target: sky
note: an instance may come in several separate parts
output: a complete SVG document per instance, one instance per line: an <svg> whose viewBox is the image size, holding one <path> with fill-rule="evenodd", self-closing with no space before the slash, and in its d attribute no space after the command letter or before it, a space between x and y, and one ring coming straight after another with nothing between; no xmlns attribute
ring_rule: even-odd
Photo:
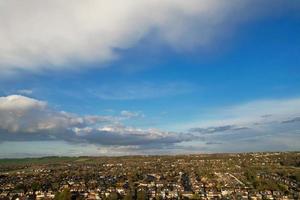
<svg viewBox="0 0 300 200"><path fill-rule="evenodd" d="M300 2L296 0L230 0L226 1L214 0L152 0L127 0L123 1L85 0L62 1L58 0L44 0L10 1L0 0L0 158L54 156L102 156L203 153L229 152L278 151L300 151Z"/></svg>

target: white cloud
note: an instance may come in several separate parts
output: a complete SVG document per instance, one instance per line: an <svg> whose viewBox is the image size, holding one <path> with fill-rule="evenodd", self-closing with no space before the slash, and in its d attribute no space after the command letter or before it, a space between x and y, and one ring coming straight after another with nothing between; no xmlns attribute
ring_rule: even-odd
<svg viewBox="0 0 300 200"><path fill-rule="evenodd" d="M42 71L46 69L56 70L68 68L79 68L77 62L103 62L111 60L118 56L114 50L118 48L125 49L131 47L153 30L159 38L177 49L188 48L195 46L206 47L219 38L223 36L237 24L244 20L259 16L269 10L275 11L279 9L285 10L295 3L277 0L273 1L268 0L263 2L252 0L241 1L237 0L229 0L225 2L216 0L191 0L187 1L177 0L166 0L162 1L156 0L134 0L120 1L112 0L108 1L100 0L74 0L70 1L50 0L39 1L35 0L20 1L16 0L0 0L0 69L2 73L13 72L17 70L26 71Z"/></svg>
<svg viewBox="0 0 300 200"><path fill-rule="evenodd" d="M69 127L70 126L80 126L85 124L89 124L90 118L89 116L84 117L80 117L73 114L60 111L56 111L49 108L46 102L23 96L19 95L13 95L5 97L0 97L0 128L9 132L18 132L37 133L41 131L45 131L54 130L58 131Z"/></svg>
<svg viewBox="0 0 300 200"><path fill-rule="evenodd" d="M47 105L47 103L42 101L39 101L34 99L19 95L9 95L11 96L4 97L0 97L0 110L3 111L7 111L8 113L13 112L17 112L21 113L26 111L28 110L35 109L44 110Z"/></svg>

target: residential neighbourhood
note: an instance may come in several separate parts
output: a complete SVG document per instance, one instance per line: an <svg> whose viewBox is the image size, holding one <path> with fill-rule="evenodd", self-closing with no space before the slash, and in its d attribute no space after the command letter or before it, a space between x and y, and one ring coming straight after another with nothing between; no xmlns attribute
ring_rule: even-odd
<svg viewBox="0 0 300 200"><path fill-rule="evenodd" d="M0 194L0 199L249 199L253 200L260 199L273 199L284 200L300 198L300 153L294 152L290 153L254 153L232 154L207 154L164 156L135 156L113 157L54 157L23 159L1 159Z"/></svg>

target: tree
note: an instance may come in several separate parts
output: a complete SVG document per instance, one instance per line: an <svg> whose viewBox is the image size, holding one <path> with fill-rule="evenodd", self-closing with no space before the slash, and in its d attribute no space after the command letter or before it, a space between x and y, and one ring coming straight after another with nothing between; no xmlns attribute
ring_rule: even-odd
<svg viewBox="0 0 300 200"><path fill-rule="evenodd" d="M112 194L111 192L108 199L111 200L117 200L118 198L118 194L116 192L112 192Z"/></svg>
<svg viewBox="0 0 300 200"><path fill-rule="evenodd" d="M137 193L137 200L143 200L147 199L146 196L146 192L143 190L139 190Z"/></svg>
<svg viewBox="0 0 300 200"><path fill-rule="evenodd" d="M200 195L196 193L192 195L194 196L191 197L191 199L196 199L194 200L198 199L201 199Z"/></svg>
<svg viewBox="0 0 300 200"><path fill-rule="evenodd" d="M31 187L33 191L37 191L41 189L41 184L37 182L33 182L35 183L32 183Z"/></svg>
<svg viewBox="0 0 300 200"><path fill-rule="evenodd" d="M124 196L124 200L132 200L133 198L131 191L130 191Z"/></svg>
<svg viewBox="0 0 300 200"><path fill-rule="evenodd" d="M67 189L66 189L61 192L56 193L55 198L53 199L58 200L71 200L71 194L69 190Z"/></svg>

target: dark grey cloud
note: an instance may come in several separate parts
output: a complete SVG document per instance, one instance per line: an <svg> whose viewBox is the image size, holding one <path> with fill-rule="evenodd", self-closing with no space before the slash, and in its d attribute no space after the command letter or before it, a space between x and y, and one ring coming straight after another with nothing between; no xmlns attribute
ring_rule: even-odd
<svg viewBox="0 0 300 200"><path fill-rule="evenodd" d="M191 128L189 131L193 133L206 134L211 134L220 132L231 131L236 131L247 130L250 128L246 127L239 127L235 125L226 125L222 126L216 126L205 128Z"/></svg>
<svg viewBox="0 0 300 200"><path fill-rule="evenodd" d="M196 138L190 134L184 134L172 133L168 132L161 135L156 135L149 130L132 133L128 132L125 130L119 132L115 131L108 131L95 130L85 135L77 136L70 140L76 143L77 139L79 142L85 141L89 143L99 144L106 145L118 145L122 146L131 145L141 145L145 146L154 145L162 145L160 144L170 145L175 143L179 143L185 141L190 141Z"/></svg>
<svg viewBox="0 0 300 200"><path fill-rule="evenodd" d="M285 120L280 123L284 123L282 124L286 123L296 123L300 122L300 117L296 117L288 120Z"/></svg>
<svg viewBox="0 0 300 200"><path fill-rule="evenodd" d="M207 145L219 145L224 143L220 142L209 141L209 142L204 143Z"/></svg>
<svg viewBox="0 0 300 200"><path fill-rule="evenodd" d="M36 133L30 133L21 131L13 133L9 132L6 130L0 130L0 141L55 141L59 140L66 141L72 143L81 143L105 145L122 146L143 146L143 148L146 146L152 147L156 146L164 145L168 146L185 141L189 141L198 138L190 134L167 133L156 135L150 130L129 132L125 130L113 130L109 131L101 130L91 130L88 132L79 135L75 132L71 130L65 130L60 132L52 131L43 131Z"/></svg>
<svg viewBox="0 0 300 200"><path fill-rule="evenodd" d="M270 114L266 114L261 116L263 118L268 118L273 116Z"/></svg>

